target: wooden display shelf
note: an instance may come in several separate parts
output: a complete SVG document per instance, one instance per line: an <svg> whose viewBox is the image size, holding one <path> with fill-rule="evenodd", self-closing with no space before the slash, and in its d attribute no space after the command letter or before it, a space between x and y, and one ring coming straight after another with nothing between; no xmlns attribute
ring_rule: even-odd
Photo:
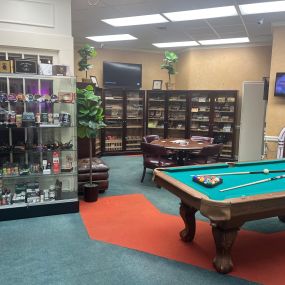
<svg viewBox="0 0 285 285"><path fill-rule="evenodd" d="M209 122L209 119L205 120L193 119L190 120L193 122Z"/></svg>
<svg viewBox="0 0 285 285"><path fill-rule="evenodd" d="M105 97L105 100L108 101L121 101L124 99L122 98L117 98Z"/></svg>
<svg viewBox="0 0 285 285"><path fill-rule="evenodd" d="M209 132L209 130L193 129L190 128L190 130L196 132L194 131L199 132Z"/></svg>
<svg viewBox="0 0 285 285"><path fill-rule="evenodd" d="M232 131L228 132L224 131L218 131L214 130L213 132L216 133L222 133L231 134L234 132Z"/></svg>
<svg viewBox="0 0 285 285"><path fill-rule="evenodd" d="M181 119L170 118L167 120L172 121L179 121L184 122L185 120L185 118Z"/></svg>
<svg viewBox="0 0 285 285"><path fill-rule="evenodd" d="M128 101L141 101L144 99L140 98L127 98Z"/></svg>

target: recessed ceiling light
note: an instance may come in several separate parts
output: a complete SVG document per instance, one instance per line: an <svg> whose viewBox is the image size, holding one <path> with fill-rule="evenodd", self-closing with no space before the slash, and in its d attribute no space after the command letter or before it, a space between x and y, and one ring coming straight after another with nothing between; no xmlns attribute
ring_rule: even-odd
<svg viewBox="0 0 285 285"><path fill-rule="evenodd" d="M285 1L274 1L270 2L264 2L249 4L239 5L239 8L241 12L241 14L245 15L250 14L271 13L272 12L281 12L285 11Z"/></svg>
<svg viewBox="0 0 285 285"><path fill-rule="evenodd" d="M169 21L161 15L159 14L153 14L151 15L147 15L128 17L117 18L107 19L103 19L102 21L113 26L118 27L122 26L126 26L143 25L147 24L164 23Z"/></svg>
<svg viewBox="0 0 285 285"><path fill-rule="evenodd" d="M231 38L223 39L207 40L197 41L202 45L212 45L227 44L240 43L244 43L249 42L249 38L248 37L244 37L242 38Z"/></svg>
<svg viewBox="0 0 285 285"><path fill-rule="evenodd" d="M179 21L184 21L202 19L216 18L221 17L234 16L238 15L238 14L234 6L225 6L223 7L219 7L203 9L192 10L175 12L167 13L163 13L163 15L167 17L170 20L174 22Z"/></svg>
<svg viewBox="0 0 285 285"><path fill-rule="evenodd" d="M153 43L153 45L159 48L176 47L181 47L194 46L198 46L199 44L195 41L184 41L180 42L175 42L159 43Z"/></svg>
<svg viewBox="0 0 285 285"><path fill-rule="evenodd" d="M138 38L131 36L133 35L127 34L118 34L114 35L110 35L98 36L85 37L96 42L103 42L120 41L131 40L135 40Z"/></svg>

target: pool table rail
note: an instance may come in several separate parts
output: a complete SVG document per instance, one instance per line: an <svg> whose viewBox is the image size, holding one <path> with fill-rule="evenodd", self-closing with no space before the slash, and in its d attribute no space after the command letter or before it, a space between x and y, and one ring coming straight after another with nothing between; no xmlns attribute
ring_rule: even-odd
<svg viewBox="0 0 285 285"><path fill-rule="evenodd" d="M208 196L177 180L159 169L154 169L154 182L158 185L166 189L181 199L186 204L199 210L203 216L207 217L212 221L229 221L235 218L242 218L246 221L266 218L274 216L285 216L285 191L254 195L237 198L231 198L219 201L210 199Z"/></svg>
<svg viewBox="0 0 285 285"><path fill-rule="evenodd" d="M180 209L180 214L186 227L180 233L181 239L185 242L190 242L194 239L196 229L195 212L200 211L202 215L208 218L212 227L212 232L216 249L216 255L213 260L213 265L218 272L225 274L231 271L233 267L233 263L231 257L231 249L235 241L238 232L241 226L247 221L260 219L278 216L281 221L285 222L285 191L233 198L222 200L212 200L206 195L200 192L172 177L166 173L165 169L154 169L154 182L158 185L164 188L175 195L181 200Z"/></svg>

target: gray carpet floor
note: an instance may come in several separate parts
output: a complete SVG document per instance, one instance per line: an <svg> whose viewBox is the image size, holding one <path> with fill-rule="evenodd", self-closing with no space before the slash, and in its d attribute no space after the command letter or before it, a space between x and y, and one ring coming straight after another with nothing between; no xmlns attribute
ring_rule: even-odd
<svg viewBox="0 0 285 285"><path fill-rule="evenodd" d="M182 263L141 252L89 239L79 214L62 215L0 222L0 239L1 243L0 260L0 285L69 285L110 284L143 285L147 284L154 285L163 284L175 285L194 284L200 285L210 284L229 285L240 284L255 284L255 283L228 275L222 275L187 264ZM105 193L100 195L99 199L104 196L123 195L133 193L143 193L159 210L178 216L179 201L176 197L164 190L156 187L151 180L151 171L146 175L144 183L140 183L142 171L142 159L138 156L112 156L102 158L110 167L110 187ZM269 219L265 221L261 221L259 225L249 225L253 230L262 231L269 228L273 231L284 230L284 225L279 223L277 219Z"/></svg>

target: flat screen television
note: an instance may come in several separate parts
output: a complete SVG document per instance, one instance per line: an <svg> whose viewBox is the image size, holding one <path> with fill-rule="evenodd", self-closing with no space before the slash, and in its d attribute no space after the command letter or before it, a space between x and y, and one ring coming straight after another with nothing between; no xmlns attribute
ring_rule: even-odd
<svg viewBox="0 0 285 285"><path fill-rule="evenodd" d="M285 72L279 72L277 73L276 74L276 79L275 83L274 96L285 96Z"/></svg>
<svg viewBox="0 0 285 285"><path fill-rule="evenodd" d="M103 84L105 88L121 88L136 89L140 89L142 84L142 65L140 64L121 63L117 62L109 62L103 61Z"/></svg>

